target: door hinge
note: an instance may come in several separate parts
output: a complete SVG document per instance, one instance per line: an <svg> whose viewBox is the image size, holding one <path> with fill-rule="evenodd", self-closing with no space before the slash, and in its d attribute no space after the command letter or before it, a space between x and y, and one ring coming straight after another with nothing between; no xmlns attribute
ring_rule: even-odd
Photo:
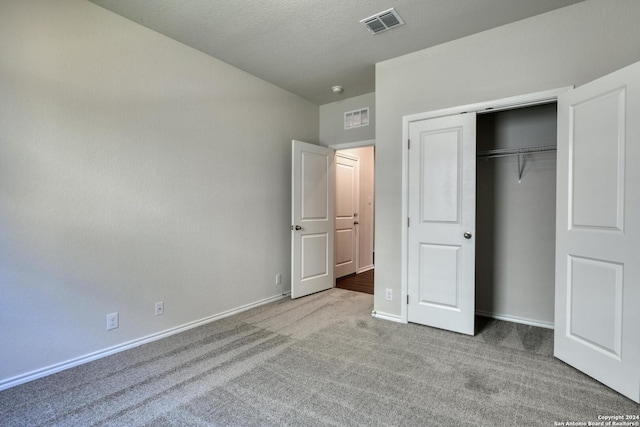
<svg viewBox="0 0 640 427"><path fill-rule="evenodd" d="M407 217L407 227L410 227L410 217Z"/></svg>
<svg viewBox="0 0 640 427"><path fill-rule="evenodd" d="M409 296L407 293L407 306L409 303Z"/></svg>
<svg viewBox="0 0 640 427"><path fill-rule="evenodd" d="M410 149L410 139L408 139L408 149Z"/></svg>

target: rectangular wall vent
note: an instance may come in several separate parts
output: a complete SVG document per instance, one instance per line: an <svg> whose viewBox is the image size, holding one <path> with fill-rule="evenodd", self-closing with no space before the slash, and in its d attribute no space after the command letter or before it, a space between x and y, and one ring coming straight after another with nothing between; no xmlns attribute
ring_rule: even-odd
<svg viewBox="0 0 640 427"><path fill-rule="evenodd" d="M347 112L344 113L344 130L348 129L360 127L369 125L369 107L364 108Z"/></svg>
<svg viewBox="0 0 640 427"><path fill-rule="evenodd" d="M360 21L369 31L375 35L389 30L405 23L397 13L394 8L391 8Z"/></svg>

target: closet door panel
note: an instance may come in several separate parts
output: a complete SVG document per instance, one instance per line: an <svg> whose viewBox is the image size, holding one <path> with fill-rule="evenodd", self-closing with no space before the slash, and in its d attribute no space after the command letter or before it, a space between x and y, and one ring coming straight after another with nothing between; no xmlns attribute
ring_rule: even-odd
<svg viewBox="0 0 640 427"><path fill-rule="evenodd" d="M409 152L409 213L408 244L408 321L472 335L474 334L475 299L475 189L476 159L475 140L476 114L468 114L444 117L410 123L409 130L411 145Z"/></svg>
<svg viewBox="0 0 640 427"><path fill-rule="evenodd" d="M427 132L420 138L421 170L421 222L436 222L459 223L459 214L460 196L459 185L461 141L461 128L455 128Z"/></svg>
<svg viewBox="0 0 640 427"><path fill-rule="evenodd" d="M460 263L460 246L420 244L419 291L419 300L421 304L429 304L435 307L446 308L460 311L458 299L459 289Z"/></svg>
<svg viewBox="0 0 640 427"><path fill-rule="evenodd" d="M555 319L554 353L557 357L635 401L640 403L640 287L640 264L638 256L640 239L640 120L640 62L561 95L558 100L558 146Z"/></svg>
<svg viewBox="0 0 640 427"><path fill-rule="evenodd" d="M622 305L622 290L623 268L621 264L600 261L574 256L570 256L568 292L568 311L570 315L567 328L571 338L587 346L619 360L621 351Z"/></svg>
<svg viewBox="0 0 640 427"><path fill-rule="evenodd" d="M625 89L616 88L612 91L569 107L569 119L572 124L569 139L570 196L571 202L570 208L571 228L596 228L601 230L622 231L623 224L625 131ZM602 142L607 141L606 147Z"/></svg>

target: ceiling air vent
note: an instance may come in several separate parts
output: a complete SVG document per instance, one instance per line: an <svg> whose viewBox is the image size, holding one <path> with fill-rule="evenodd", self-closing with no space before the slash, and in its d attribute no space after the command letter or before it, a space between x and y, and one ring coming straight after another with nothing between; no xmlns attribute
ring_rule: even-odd
<svg viewBox="0 0 640 427"><path fill-rule="evenodd" d="M374 34L377 34L391 29L404 24L402 18L397 13L394 8L391 8L360 21L368 30Z"/></svg>

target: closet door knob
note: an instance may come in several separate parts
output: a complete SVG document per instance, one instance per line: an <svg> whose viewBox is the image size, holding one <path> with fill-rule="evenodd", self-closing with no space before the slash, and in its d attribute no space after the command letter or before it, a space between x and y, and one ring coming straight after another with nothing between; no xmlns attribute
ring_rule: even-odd
<svg viewBox="0 0 640 427"><path fill-rule="evenodd" d="M464 234L464 238L467 239L471 239L472 235L470 232L465 232Z"/></svg>

